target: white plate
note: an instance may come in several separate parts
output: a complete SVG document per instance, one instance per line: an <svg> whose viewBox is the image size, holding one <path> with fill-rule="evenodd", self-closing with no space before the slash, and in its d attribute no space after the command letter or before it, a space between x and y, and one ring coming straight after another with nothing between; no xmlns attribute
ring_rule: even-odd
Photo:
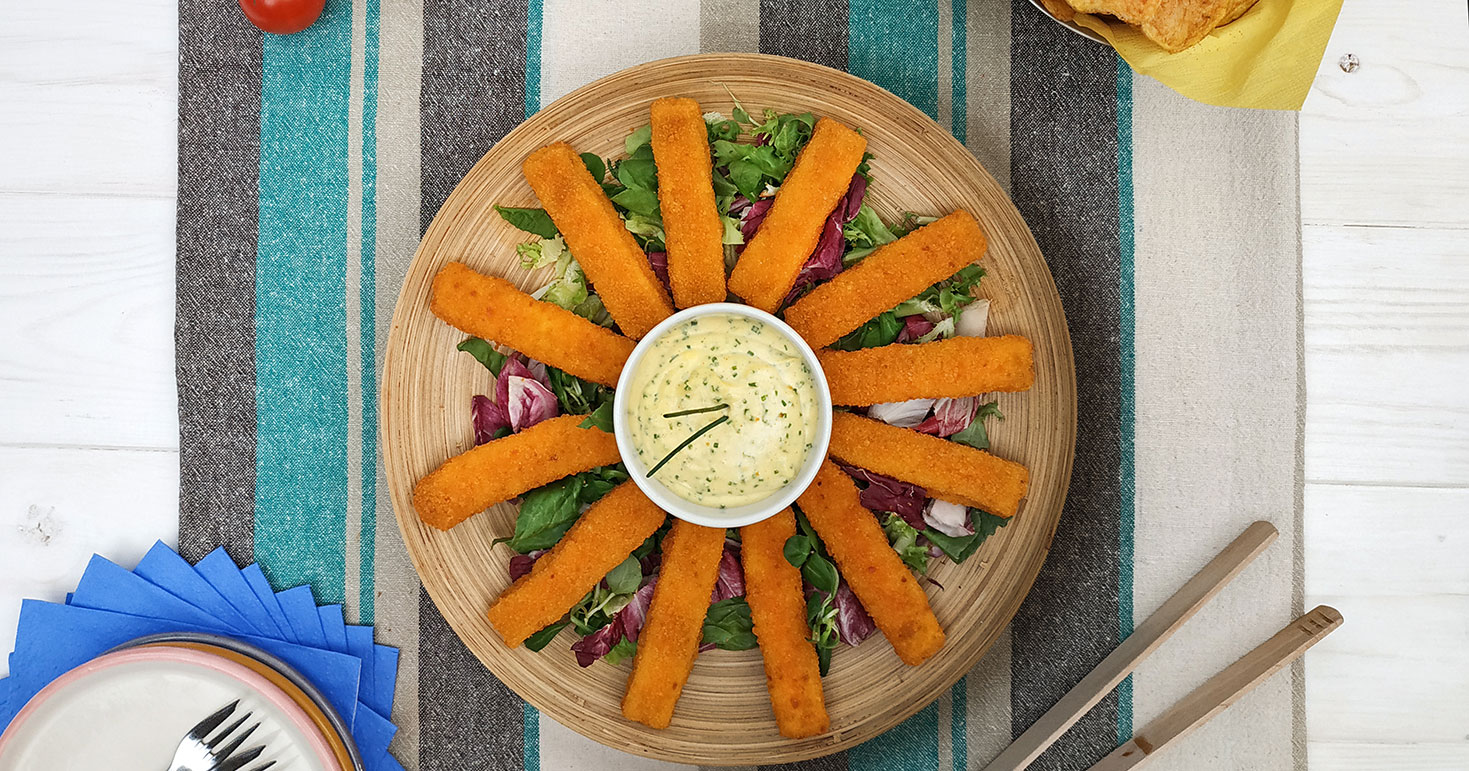
<svg viewBox="0 0 1469 771"><path fill-rule="evenodd" d="M1045 15L1064 27L1075 33L1093 41L1105 45L1110 45L1107 40L1097 33L1091 30L1069 21L1062 20L1051 14L1039 0L1030 0L1031 4Z"/></svg>
<svg viewBox="0 0 1469 771"><path fill-rule="evenodd" d="M61 676L33 698L0 737L0 771L92 771L105 768L120 771L159 771L167 768L181 739L202 719L235 700L240 702L230 722L248 712L260 726L247 741L247 747L262 743L268 748L252 766L275 759L272 771L337 771L329 747L308 716L284 692L246 667L202 651L169 647L127 649L103 655Z"/></svg>

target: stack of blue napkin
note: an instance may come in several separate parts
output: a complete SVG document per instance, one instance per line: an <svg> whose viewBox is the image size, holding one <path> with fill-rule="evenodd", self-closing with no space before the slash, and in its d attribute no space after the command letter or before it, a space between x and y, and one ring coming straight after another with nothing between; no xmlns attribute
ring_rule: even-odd
<svg viewBox="0 0 1469 771"><path fill-rule="evenodd" d="M393 771L401 768L387 748L397 729L388 718L392 710L398 662L398 649L374 644L372 627L345 624L341 605L317 606L308 585L275 593L257 564L240 570L221 548L192 566L161 541L155 544L132 572L94 555L76 588L63 605L27 599L22 604L15 650L9 657L9 678L0 679L0 732L27 701L55 678L116 646L145 635L175 632L202 632L228 636L264 649L296 669L322 692L350 728L368 771Z"/></svg>

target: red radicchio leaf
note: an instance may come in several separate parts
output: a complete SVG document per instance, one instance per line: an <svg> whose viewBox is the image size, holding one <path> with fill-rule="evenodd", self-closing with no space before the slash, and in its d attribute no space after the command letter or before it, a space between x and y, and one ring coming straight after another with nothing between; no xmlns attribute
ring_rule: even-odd
<svg viewBox="0 0 1469 771"><path fill-rule="evenodd" d="M509 576L512 582L530 573L535 563L548 550L535 550L525 554L517 554L511 557L508 568Z"/></svg>
<svg viewBox="0 0 1469 771"><path fill-rule="evenodd" d="M534 379L534 374L517 356L510 356L505 362L496 380L494 401L503 407L509 403L509 381L511 377L521 377Z"/></svg>
<svg viewBox="0 0 1469 771"><path fill-rule="evenodd" d="M836 621L839 638L848 645L855 646L871 636L876 630L875 623L844 580L838 586L834 601L837 611Z"/></svg>
<svg viewBox="0 0 1469 771"><path fill-rule="evenodd" d="M740 559L734 548L727 541L720 561L717 581L711 597L711 604L722 600L744 595L745 587Z"/></svg>
<svg viewBox="0 0 1469 771"><path fill-rule="evenodd" d="M670 289L670 282L668 270L668 257L665 251L648 252L648 257L654 272L666 289Z"/></svg>
<svg viewBox="0 0 1469 771"><path fill-rule="evenodd" d="M927 498L925 491L919 487L887 476L850 466L841 466L854 479L867 483L866 487L859 492L860 503L870 510L896 513L911 526L921 531L927 528L923 518L923 511Z"/></svg>
<svg viewBox="0 0 1469 771"><path fill-rule="evenodd" d="M806 288L819 281L829 280L842 271L842 256L845 244L842 229L842 225L854 219L859 210L867 188L867 181L859 174L854 174L847 192L828 217L815 250L802 267L791 290L784 301L788 303Z"/></svg>
<svg viewBox="0 0 1469 771"><path fill-rule="evenodd" d="M656 574L647 584L639 588L629 603L614 617L614 624L621 626L623 635L631 641L636 642L641 628L645 621L647 613L657 581Z"/></svg>
<svg viewBox="0 0 1469 771"><path fill-rule="evenodd" d="M751 202L741 194L737 194L732 200L727 214L738 219L742 217L743 213L751 207Z"/></svg>
<svg viewBox="0 0 1469 771"><path fill-rule="evenodd" d="M587 667L608 653L623 637L623 626L615 620L579 640L571 646L580 667Z"/></svg>
<svg viewBox="0 0 1469 771"><path fill-rule="evenodd" d="M963 397L961 398L941 398L934 404L934 414L915 427L916 431L943 437L947 437L964 429L972 422L977 408L977 401L975 397Z"/></svg>
<svg viewBox="0 0 1469 771"><path fill-rule="evenodd" d="M472 398L472 417L475 435L475 444L480 445L491 441L498 430L509 426L509 419L504 409L486 396L477 395Z"/></svg>
<svg viewBox="0 0 1469 771"><path fill-rule="evenodd" d="M895 342L902 343L913 342L930 332L936 325L921 315L915 314L903 318L904 325Z"/></svg>
<svg viewBox="0 0 1469 771"><path fill-rule="evenodd" d="M511 376L508 380L508 400L506 408L512 430L517 432L558 414L558 402L553 392L543 384L529 377Z"/></svg>
<svg viewBox="0 0 1469 771"><path fill-rule="evenodd" d="M752 203L741 222L741 231L746 245L751 240L763 221L774 201L773 197L758 200Z"/></svg>

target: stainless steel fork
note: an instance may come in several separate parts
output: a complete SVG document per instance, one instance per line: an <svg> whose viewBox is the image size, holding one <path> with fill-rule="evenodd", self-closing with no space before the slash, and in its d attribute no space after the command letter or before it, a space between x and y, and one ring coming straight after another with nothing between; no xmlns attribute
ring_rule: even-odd
<svg viewBox="0 0 1469 771"><path fill-rule="evenodd" d="M253 714L248 712L216 734L216 729L234 713L239 704L238 700L227 705L199 722L180 742L168 771L238 771L261 755L266 749L264 743L241 751L241 746L261 724L257 721L241 732L237 733ZM273 760L253 767L248 771L263 771L275 765Z"/></svg>

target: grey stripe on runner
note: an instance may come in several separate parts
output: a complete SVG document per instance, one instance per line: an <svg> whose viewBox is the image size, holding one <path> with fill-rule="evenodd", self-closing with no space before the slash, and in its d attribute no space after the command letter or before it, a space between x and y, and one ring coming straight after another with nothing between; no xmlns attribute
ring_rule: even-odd
<svg viewBox="0 0 1469 771"><path fill-rule="evenodd" d="M179 8L179 95L176 290L176 374L179 400L180 484L179 552L193 562L221 544L238 564L253 563L253 522L255 499L255 261L257 256L259 137L263 37L233 5L204 0L181 0Z"/></svg>
<svg viewBox="0 0 1469 771"><path fill-rule="evenodd" d="M760 0L700 0L700 52L755 52L760 50Z"/></svg>
<svg viewBox="0 0 1469 771"><path fill-rule="evenodd" d="M966 67L964 73L954 75L963 78L967 95L965 144L1006 191L1010 190L1011 33L1011 7L1009 2L994 2L987 0L973 0L968 3L965 18Z"/></svg>
<svg viewBox="0 0 1469 771"><path fill-rule="evenodd" d="M418 760L419 768L431 771L442 769L493 769L497 771L520 771L524 765L522 701L495 679L467 648L440 614L427 593L422 592L420 607L420 692L432 695L420 700L420 740Z"/></svg>
<svg viewBox="0 0 1469 771"><path fill-rule="evenodd" d="M1078 418L1076 460L1067 501L1044 568L1012 625L1012 730L1022 732L1118 643L1120 410L1119 293L1121 256L1119 239L1115 52L1058 26L1023 0L1014 0L1011 21L1011 186L1014 201L1034 233L1056 281L1072 337L1078 380ZM1118 696L1114 691L1030 767L1037 770L1086 768L1116 747Z"/></svg>
<svg viewBox="0 0 1469 771"><path fill-rule="evenodd" d="M422 82L420 96L420 225L424 230L456 184L491 146L524 119L528 0L513 0L489 10L455 0L426 0L423 10ZM524 715L529 706L500 682L467 650L423 591L419 605L419 692L433 697L419 699L419 766L424 769L471 768L521 769L524 756Z"/></svg>
<svg viewBox="0 0 1469 771"><path fill-rule="evenodd" d="M386 0L381 4L377 125L377 218L375 254L375 372L381 372L391 318L399 291L420 237L420 83L423 61L423 5L421 0ZM396 523L382 465L377 463L374 568L374 612L378 641L399 648L399 669L393 719L400 729L391 746L392 753L409 771L419 768L419 624L421 587Z"/></svg>
<svg viewBox="0 0 1469 771"><path fill-rule="evenodd" d="M846 0L760 0L759 40L760 52L792 57L840 69L846 69L848 45L848 4Z"/></svg>

